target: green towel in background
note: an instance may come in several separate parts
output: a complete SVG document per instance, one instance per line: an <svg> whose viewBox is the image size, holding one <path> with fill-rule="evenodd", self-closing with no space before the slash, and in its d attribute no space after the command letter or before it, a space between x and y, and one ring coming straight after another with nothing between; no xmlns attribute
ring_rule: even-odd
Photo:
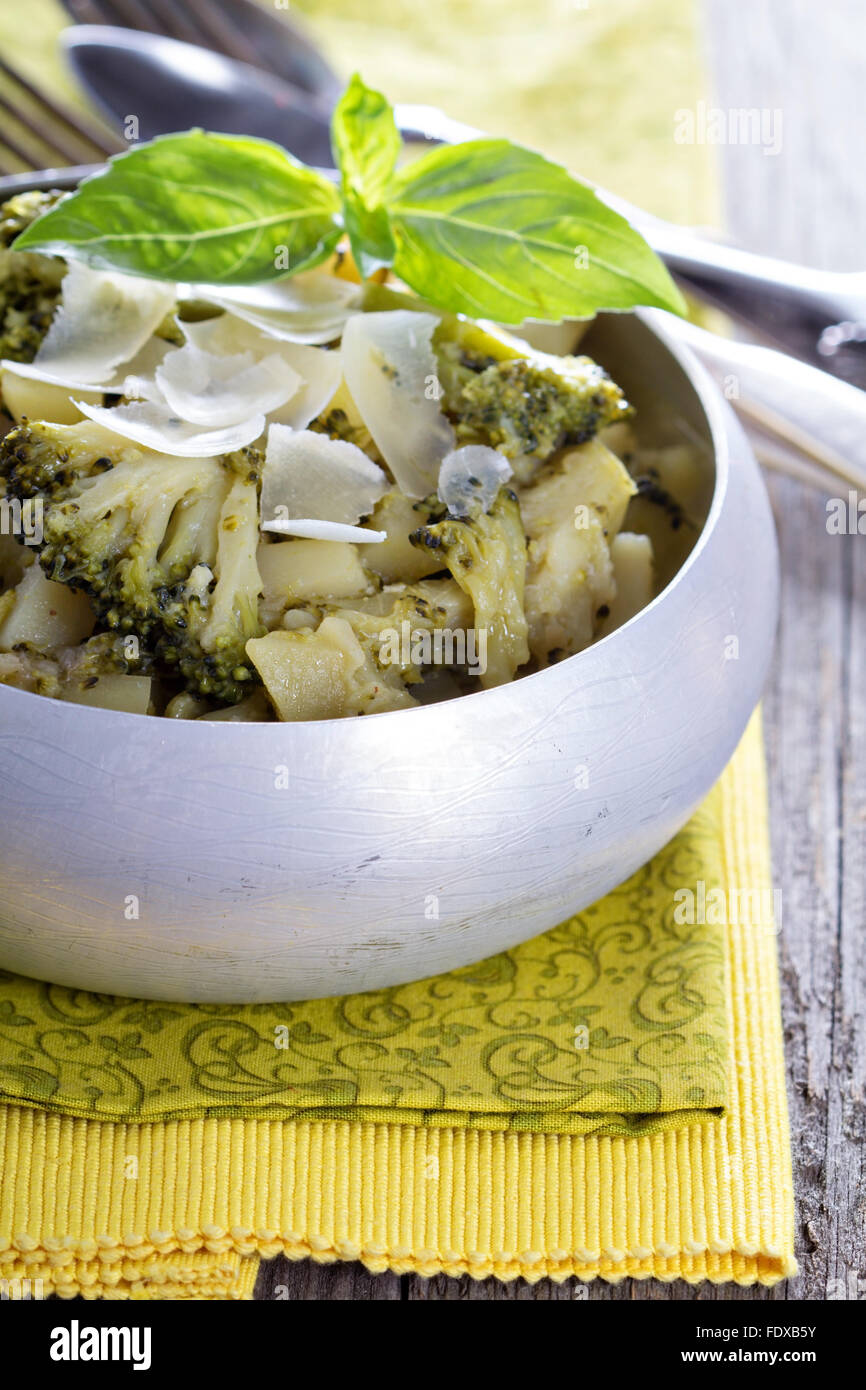
<svg viewBox="0 0 866 1390"><path fill-rule="evenodd" d="M368 82L380 85L392 101L427 102L480 129L525 143L655 213L685 222L713 222L717 216L715 172L706 147L674 142L675 113L707 97L694 5L688 0L441 0L428 5L409 0L296 0L291 13L302 14L343 77L358 68Z"/></svg>

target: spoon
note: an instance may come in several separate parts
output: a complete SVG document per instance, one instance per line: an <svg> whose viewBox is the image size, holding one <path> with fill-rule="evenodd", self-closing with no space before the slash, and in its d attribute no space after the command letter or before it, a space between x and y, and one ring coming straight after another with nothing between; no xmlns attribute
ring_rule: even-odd
<svg viewBox="0 0 866 1390"><path fill-rule="evenodd" d="M107 26L82 25L62 31L61 44L74 74L112 125L127 129L133 119L134 140L144 141L195 125L215 132L251 135L278 141L304 162L326 169L333 169L329 121L334 104L334 92L329 86L312 94L271 73L212 50L159 35ZM478 137L481 132L448 118L431 106L401 105L394 112L405 139L426 144L451 143Z"/></svg>
<svg viewBox="0 0 866 1390"><path fill-rule="evenodd" d="M142 141L195 124L219 132L250 134L276 140L304 161L327 169L333 166L328 123L335 95L332 83L322 83L316 94L302 90L278 76L210 50L159 35L107 26L81 25L67 29L60 38L74 74L110 120L122 128L133 113L137 120L137 137ZM743 316L744 303L751 321L777 331L779 319L794 312L815 318L816 323L866 322L866 274L832 272L800 266L706 240L685 229L647 214L600 188L598 194L637 227L673 271L710 290ZM429 144L478 138L482 133L428 106L398 105L394 113L407 141Z"/></svg>
<svg viewBox="0 0 866 1390"><path fill-rule="evenodd" d="M258 0L59 0L73 21L83 25L110 25L164 35L216 51L270 72L333 106L345 85L317 44L305 22L290 7L289 0L276 0L266 7Z"/></svg>

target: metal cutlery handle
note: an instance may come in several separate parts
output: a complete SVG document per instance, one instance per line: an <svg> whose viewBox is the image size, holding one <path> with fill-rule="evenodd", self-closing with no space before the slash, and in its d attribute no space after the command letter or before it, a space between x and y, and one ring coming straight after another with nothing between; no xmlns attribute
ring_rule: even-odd
<svg viewBox="0 0 866 1390"><path fill-rule="evenodd" d="M639 229L672 271L709 290L722 300L732 291L743 296L758 296L774 301L782 311L806 312L827 323L843 321L866 322L866 274L833 272L808 267L746 251L738 247L703 239L686 229L648 219Z"/></svg>
<svg viewBox="0 0 866 1390"><path fill-rule="evenodd" d="M409 143L434 144L450 144L486 137L484 132L459 121L452 119L436 107L419 104L405 104L397 103L394 108L395 120L405 140Z"/></svg>
<svg viewBox="0 0 866 1390"><path fill-rule="evenodd" d="M810 365L769 348L721 337L686 321L664 313L664 328L693 350L733 405L741 399L753 399L804 432L820 439L825 448L824 465L847 485L866 492L866 392ZM653 321L662 311L640 311Z"/></svg>

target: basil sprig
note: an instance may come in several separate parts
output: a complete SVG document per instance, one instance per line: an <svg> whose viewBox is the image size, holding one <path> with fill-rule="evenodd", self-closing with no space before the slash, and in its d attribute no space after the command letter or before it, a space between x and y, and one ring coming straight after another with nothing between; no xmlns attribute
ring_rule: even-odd
<svg viewBox="0 0 866 1390"><path fill-rule="evenodd" d="M297 162L285 149L265 140L192 131L161 137L118 156L25 230L13 246L82 260L96 267L160 279L240 286L277 280L322 262L347 232L356 264L365 279L386 266L418 294L441 309L516 325L528 317L551 321L648 304L683 313L683 300L663 265L637 231L599 199L593 189L541 155L503 139L481 139L435 149L397 169L401 142L389 102L354 76L337 106L332 121L332 140L340 177L339 188L325 174Z"/></svg>
<svg viewBox="0 0 866 1390"><path fill-rule="evenodd" d="M355 262L365 279L376 271L393 265L397 251L388 211L384 203L401 148L401 139L391 106L383 95L367 88L357 74L351 80L335 110L332 122L332 145L340 173L344 220Z"/></svg>

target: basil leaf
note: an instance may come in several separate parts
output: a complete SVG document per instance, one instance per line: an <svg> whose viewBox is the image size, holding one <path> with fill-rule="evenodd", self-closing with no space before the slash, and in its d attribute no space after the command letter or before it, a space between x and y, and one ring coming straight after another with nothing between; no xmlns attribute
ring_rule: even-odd
<svg viewBox="0 0 866 1390"><path fill-rule="evenodd" d="M343 190L343 205L345 228L349 236L353 258L364 280L369 279L377 270L392 265L396 251L396 247L387 212L382 206L370 210L350 189Z"/></svg>
<svg viewBox="0 0 866 1390"><path fill-rule="evenodd" d="M384 95L366 86L357 72L351 79L333 114L331 130L334 154L344 185L350 187L370 208L379 206L401 149L401 137L396 125L392 108Z"/></svg>
<svg viewBox="0 0 866 1390"><path fill-rule="evenodd" d="M78 190L33 223L15 242L15 250L39 250L83 260L95 267L161 279L241 286L269 281L315 265L328 255L340 237L339 192L326 177L300 164L277 145L258 139L193 131L158 138L114 158L105 170L84 181Z"/></svg>
<svg viewBox="0 0 866 1390"><path fill-rule="evenodd" d="M592 189L540 155L502 139L483 139L437 149L399 170L389 187L387 203L398 249L394 262L395 273L419 294L443 309L514 325L529 317L544 320L587 317L602 309L621 310L649 304L682 313L686 306L663 264L635 229L598 199Z"/></svg>
<svg viewBox="0 0 866 1390"><path fill-rule="evenodd" d="M332 118L332 141L335 159L340 171L345 223L355 262L364 278L369 278L377 269L391 265L396 249L387 212L382 206L382 198L395 167L401 147L401 138L394 119L393 109L382 94L366 86L359 75L355 73L337 105Z"/></svg>

